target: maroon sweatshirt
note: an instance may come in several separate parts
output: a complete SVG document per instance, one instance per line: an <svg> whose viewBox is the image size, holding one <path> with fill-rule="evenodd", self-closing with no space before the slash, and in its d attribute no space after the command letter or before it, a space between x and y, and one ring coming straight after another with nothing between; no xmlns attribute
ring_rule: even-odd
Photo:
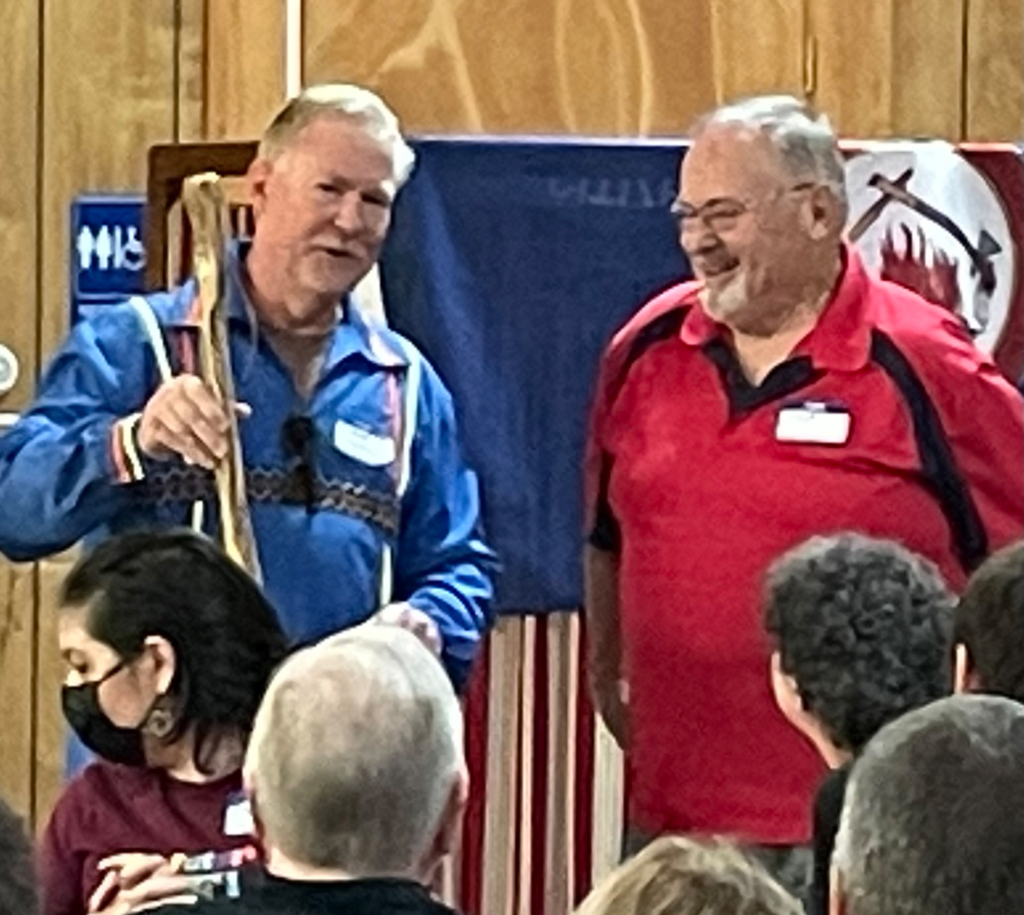
<svg viewBox="0 0 1024 915"><path fill-rule="evenodd" d="M96 865L106 856L123 852L159 853L168 856L179 851L190 855L244 848L252 842L251 837L224 834L225 810L241 791L241 772L202 785L172 779L163 770L131 767L98 761L89 766L63 791L44 834L39 859L44 915L85 915L90 897L103 878Z"/></svg>

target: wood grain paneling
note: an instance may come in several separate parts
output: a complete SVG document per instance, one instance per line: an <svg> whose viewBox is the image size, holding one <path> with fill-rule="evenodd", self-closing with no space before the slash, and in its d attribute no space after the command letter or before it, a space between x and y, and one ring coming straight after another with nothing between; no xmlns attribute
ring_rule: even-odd
<svg viewBox="0 0 1024 915"><path fill-rule="evenodd" d="M747 0L740 4L732 0L713 0L710 4L715 100L720 103L751 95L776 93L801 94L804 86L805 0Z"/></svg>
<svg viewBox="0 0 1024 915"><path fill-rule="evenodd" d="M38 228L37 210L38 174L37 137L38 133L39 13L37 5L19 0L0 0L0 16L7 39L0 63L0 82L10 90L0 94L0 130L5 176L0 185L0 236L3 240L4 259L0 271L0 342L12 349L21 366L17 386L2 400L2 410L20 410L31 398L38 356L36 316L37 310ZM31 565L11 564L0 558L0 718L4 723L0 742L0 796L25 817L32 813L32 762L34 754L32 687L34 680L35 570Z"/></svg>
<svg viewBox="0 0 1024 915"><path fill-rule="evenodd" d="M1019 141L1024 138L1024 4L1019 0L966 0L968 7L966 44L966 138L979 141Z"/></svg>
<svg viewBox="0 0 1024 915"><path fill-rule="evenodd" d="M207 0L178 0L175 86L177 110L175 142L196 142L206 138L206 102L207 82L205 65L207 17Z"/></svg>
<svg viewBox="0 0 1024 915"><path fill-rule="evenodd" d="M32 763L34 755L32 685L34 680L34 612L35 568L31 565L0 562L0 714L4 723L0 742L0 796L23 816L32 814Z"/></svg>
<svg viewBox="0 0 1024 915"><path fill-rule="evenodd" d="M284 0L207 0L206 61L206 140L248 140L258 136L285 96L284 57ZM385 4L389 8L399 8L405 4ZM353 4L337 3L339 10Z"/></svg>
<svg viewBox="0 0 1024 915"><path fill-rule="evenodd" d="M36 342L37 218L38 163L37 144L39 15L37 5L19 0L0 0L0 19L4 24L5 48L0 60L0 82L6 89L0 96L0 141L3 151L4 179L0 184L0 236L3 240L3 265L0 270L0 342L12 350L21 364L18 385L2 400L2 410L16 410L24 406L31 397L37 360Z"/></svg>
<svg viewBox="0 0 1024 915"><path fill-rule="evenodd" d="M41 345L48 354L67 331L68 211L71 200L82 191L137 192L145 187L146 150L150 144L172 140L175 126L175 0L147 0L144 13L135 0L76 0L75 4L48 0L44 8L43 81L43 164Z"/></svg>
<svg viewBox="0 0 1024 915"><path fill-rule="evenodd" d="M953 140L960 139L962 0L873 0L869 3L845 3L838 0L810 0L810 27L816 46L816 105L830 116L842 134L847 137L938 136Z"/></svg>
<svg viewBox="0 0 1024 915"><path fill-rule="evenodd" d="M413 0L396 6L362 0L341 4L327 0L307 0L305 7L305 81L341 80L362 83L382 93L410 130L419 133L572 133L596 135L639 135L680 132L694 115L713 103L715 86L712 69L711 18L707 0L565 0L544 3L533 0Z"/></svg>

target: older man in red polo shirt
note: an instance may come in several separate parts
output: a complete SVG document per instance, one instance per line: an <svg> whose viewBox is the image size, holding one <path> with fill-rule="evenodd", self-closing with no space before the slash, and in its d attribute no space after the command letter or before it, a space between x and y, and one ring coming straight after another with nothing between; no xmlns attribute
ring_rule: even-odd
<svg viewBox="0 0 1024 915"><path fill-rule="evenodd" d="M842 160L829 124L794 98L751 99L716 111L699 123L681 169L676 215L680 241L698 277L649 301L614 338L604 357L593 409L588 456L589 543L585 555L590 678L597 708L628 754L633 773L630 824L636 836L669 831L730 834L752 846L794 890L804 883L812 792L822 772L813 750L783 719L771 700L759 605L763 572L774 557L811 535L849 529L897 540L936 562L954 587L992 550L1024 533L1024 402L948 312L869 274L842 236L847 211Z"/></svg>

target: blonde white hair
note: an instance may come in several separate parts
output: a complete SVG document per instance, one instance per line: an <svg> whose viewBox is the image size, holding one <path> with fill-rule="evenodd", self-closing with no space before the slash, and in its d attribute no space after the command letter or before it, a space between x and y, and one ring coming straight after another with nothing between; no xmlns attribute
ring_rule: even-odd
<svg viewBox="0 0 1024 915"><path fill-rule="evenodd" d="M415 164L415 154L403 137L397 116L381 98L370 90L353 84L335 83L324 83L305 88L281 108L264 131L259 147L259 157L272 159L279 155L292 139L308 124L320 117L333 115L349 118L365 129L367 133L387 150L392 162L392 172L396 187L400 187L408 178Z"/></svg>
<svg viewBox="0 0 1024 915"><path fill-rule="evenodd" d="M363 625L289 657L273 679L256 718L245 765L267 846L305 867L343 872L363 877L413 874L441 831L452 793L465 770L461 711L451 683L439 661L412 634L393 626Z"/></svg>

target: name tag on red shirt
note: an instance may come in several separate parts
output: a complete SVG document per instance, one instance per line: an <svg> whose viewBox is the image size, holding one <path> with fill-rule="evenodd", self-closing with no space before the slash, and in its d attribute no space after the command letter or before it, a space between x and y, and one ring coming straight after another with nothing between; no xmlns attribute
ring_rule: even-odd
<svg viewBox="0 0 1024 915"><path fill-rule="evenodd" d="M806 403L784 405L778 412L775 431L776 440L782 442L823 444L830 445L843 445L849 440L851 425L851 416L848 410L842 405L820 402L804 402Z"/></svg>

